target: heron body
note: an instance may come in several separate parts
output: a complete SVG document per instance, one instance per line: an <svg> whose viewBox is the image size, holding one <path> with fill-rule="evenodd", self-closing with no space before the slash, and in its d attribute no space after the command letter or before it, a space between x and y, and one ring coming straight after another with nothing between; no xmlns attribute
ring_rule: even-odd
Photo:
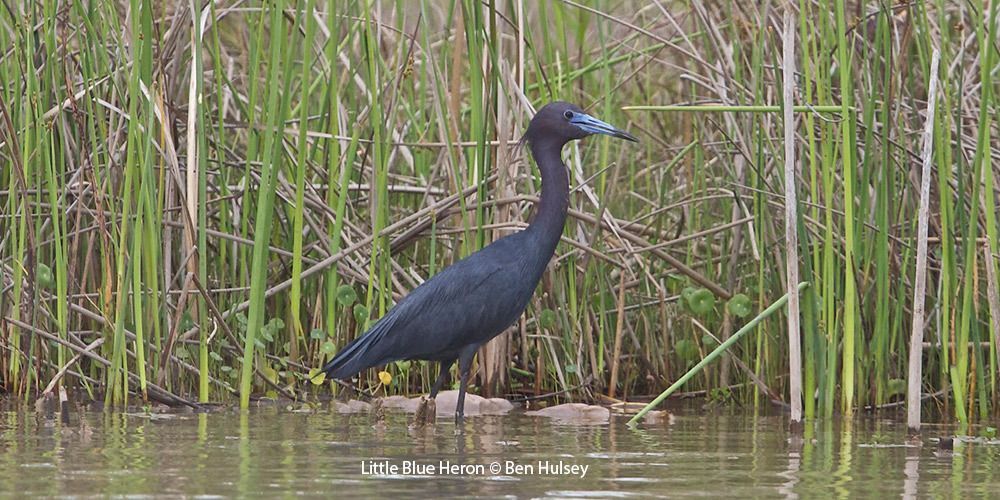
<svg viewBox="0 0 1000 500"><path fill-rule="evenodd" d="M432 388L430 397L435 398L451 366L458 359L460 376L456 421L461 422L464 409L464 399L473 358L480 347L512 325L524 311L560 239L567 214L569 189L567 170L561 159L562 148L568 141L599 133L636 141L634 137L586 114L576 106L563 102L554 102L542 108L531 121L525 136L542 176L542 192L536 216L525 230L504 237L446 268L410 292L365 333L350 343L322 368L329 378L346 379L365 369L404 359L439 361L441 365L440 373Z"/></svg>

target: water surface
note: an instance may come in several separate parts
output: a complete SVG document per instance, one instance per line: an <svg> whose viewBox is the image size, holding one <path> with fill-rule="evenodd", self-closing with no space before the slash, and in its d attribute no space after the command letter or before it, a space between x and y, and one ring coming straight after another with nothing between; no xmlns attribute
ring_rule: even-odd
<svg viewBox="0 0 1000 500"><path fill-rule="evenodd" d="M0 411L0 494L7 496L99 495L234 496L258 495L391 498L395 495L524 497L631 497L635 496L780 497L939 497L996 496L1000 490L1000 441L986 439L958 440L953 451L939 449L936 437L951 435L951 428L930 426L921 440L907 440L904 425L888 419L836 420L807 427L802 438L790 435L785 417L710 412L697 405L677 410L665 421L629 429L620 416L603 425L569 425L522 415L468 417L464 434L457 434L451 419L441 419L433 428L408 429L406 414L389 413L384 428L373 425L368 414L342 415L324 408L312 409L284 406L256 409L244 414L230 409L211 413L71 412L68 420L25 409Z"/></svg>

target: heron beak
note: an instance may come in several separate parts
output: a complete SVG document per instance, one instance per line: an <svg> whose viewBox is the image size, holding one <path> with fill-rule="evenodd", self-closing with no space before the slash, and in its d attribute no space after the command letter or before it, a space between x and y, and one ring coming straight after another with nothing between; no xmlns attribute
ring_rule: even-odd
<svg viewBox="0 0 1000 500"><path fill-rule="evenodd" d="M583 130L591 134L604 134L634 142L639 142L636 137L623 130L617 128L605 122L584 113L576 113L569 121Z"/></svg>

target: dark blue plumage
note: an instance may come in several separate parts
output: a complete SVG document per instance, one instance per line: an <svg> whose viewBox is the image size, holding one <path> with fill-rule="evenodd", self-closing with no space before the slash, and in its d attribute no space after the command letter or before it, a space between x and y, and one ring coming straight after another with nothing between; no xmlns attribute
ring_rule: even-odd
<svg viewBox="0 0 1000 500"><path fill-rule="evenodd" d="M567 171L561 159L561 150L568 141L599 133L635 141L634 137L586 114L576 106L563 102L554 102L542 108L531 121L524 137L541 172L542 178L541 200L535 217L527 229L504 237L446 268L413 290L365 333L349 344L322 368L329 378L346 379L365 369L404 359L432 360L441 362L441 371L429 397L434 398L441 387L451 365L458 359L461 379L455 421L461 421L468 377L474 355L479 347L511 326L524 311L561 237L566 216L569 190Z"/></svg>

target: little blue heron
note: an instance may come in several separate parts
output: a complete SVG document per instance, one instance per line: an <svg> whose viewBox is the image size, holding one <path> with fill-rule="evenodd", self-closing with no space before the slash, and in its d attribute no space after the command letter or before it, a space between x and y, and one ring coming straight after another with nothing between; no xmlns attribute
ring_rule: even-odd
<svg viewBox="0 0 1000 500"><path fill-rule="evenodd" d="M587 114L575 105L564 102L553 102L540 109L532 119L522 140L527 142L542 175L542 191L536 216L525 230L506 236L446 268L414 289L365 333L350 343L322 368L332 379L346 379L363 370L398 360L409 359L439 361L440 372L430 391L430 400L435 398L455 360L459 362L460 384L456 410L456 423L460 423L464 415L464 399L473 358L480 347L512 325L524 311L561 237L567 213L569 189L567 170L561 159L561 150L566 143L595 134L604 134L636 142L635 137Z"/></svg>

